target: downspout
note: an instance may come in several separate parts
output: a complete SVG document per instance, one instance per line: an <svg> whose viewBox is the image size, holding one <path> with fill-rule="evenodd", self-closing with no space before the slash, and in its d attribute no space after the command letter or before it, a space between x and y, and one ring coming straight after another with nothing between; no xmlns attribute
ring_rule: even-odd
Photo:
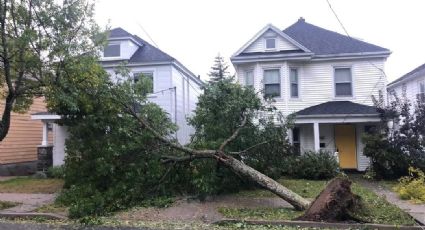
<svg viewBox="0 0 425 230"><path fill-rule="evenodd" d="M173 87L174 91L174 117L175 123L177 126L177 93L176 86ZM177 135L178 130L175 135L176 135L176 139L178 140L178 133Z"/></svg>

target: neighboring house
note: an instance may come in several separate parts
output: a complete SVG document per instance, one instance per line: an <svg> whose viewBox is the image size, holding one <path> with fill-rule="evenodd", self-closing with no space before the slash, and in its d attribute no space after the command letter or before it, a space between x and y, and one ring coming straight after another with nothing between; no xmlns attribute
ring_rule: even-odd
<svg viewBox="0 0 425 230"><path fill-rule="evenodd" d="M33 104L26 113L11 113L11 122L9 131L5 139L0 142L0 176L19 175L25 175L36 171L37 161L37 148L40 144L40 134L42 131L42 124L37 121L31 120L31 114L47 110L43 98L35 98ZM0 101L0 115L2 115L4 105L4 101ZM47 136L45 145L49 145L48 141L52 139Z"/></svg>
<svg viewBox="0 0 425 230"><path fill-rule="evenodd" d="M276 27L269 24L260 31L232 56L231 60L236 70L239 83L253 88L257 91L262 91L265 96L274 97L276 107L286 115L296 113L295 127L290 134L292 143L299 148L300 153L311 150L327 150L333 152L338 152L341 168L364 171L369 164L368 158L363 155L363 145L361 141L362 134L372 129L379 121L378 114L373 106L372 95L378 96L380 91L386 92L386 77L383 71L386 60L391 52L387 49L333 32L308 23L301 17L297 22L282 31Z"/></svg>
<svg viewBox="0 0 425 230"><path fill-rule="evenodd" d="M136 35L133 35L121 28L115 28L110 31L107 45L104 49L101 59L101 63L107 72L110 74L113 81L117 81L121 78L114 71L125 62L135 82L142 76L151 78L153 83L151 90L151 94L148 95L148 100L157 104L169 114L171 120L178 125L178 130L176 133L176 139L182 144L187 144L190 140L190 136L195 130L187 124L186 118L192 114L200 94L203 83L200 79L185 67L177 60L159 49L153 46ZM58 165L63 164L65 153L64 141L67 137L66 128L55 125L53 155L54 165ZM50 121L61 118L54 114L43 113L45 114L33 115L33 119L39 119L45 121Z"/></svg>
<svg viewBox="0 0 425 230"><path fill-rule="evenodd" d="M390 100L394 100L396 96L401 99L406 98L412 103L412 107L416 103L418 99L423 101L425 98L425 63L406 74L392 82L387 86L388 98Z"/></svg>

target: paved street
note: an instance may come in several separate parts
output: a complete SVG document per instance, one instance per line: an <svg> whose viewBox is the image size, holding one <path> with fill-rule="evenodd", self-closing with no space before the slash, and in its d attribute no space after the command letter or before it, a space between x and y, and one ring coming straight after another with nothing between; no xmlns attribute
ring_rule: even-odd
<svg viewBox="0 0 425 230"><path fill-rule="evenodd" d="M120 229L125 230L150 230L152 229L144 228L122 227L111 227L95 226L91 227L71 226L65 225L61 226L57 226L44 224L36 224L24 223L26 224L18 223L4 222L0 221L0 230L12 230L10 229L17 230L72 230L76 229L80 230L116 230Z"/></svg>

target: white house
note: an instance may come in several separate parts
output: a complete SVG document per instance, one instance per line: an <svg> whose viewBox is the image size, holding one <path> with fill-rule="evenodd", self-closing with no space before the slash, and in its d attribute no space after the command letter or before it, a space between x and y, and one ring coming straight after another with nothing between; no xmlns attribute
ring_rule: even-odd
<svg viewBox="0 0 425 230"><path fill-rule="evenodd" d="M101 59L101 63L114 81L119 79L114 70L125 62L131 74L136 82L141 75L152 78L153 85L151 92L148 96L148 100L157 104L168 113L170 119L176 123L178 127L176 134L176 138L182 144L187 144L190 140L190 136L194 131L192 127L187 124L186 118L192 114L200 94L203 83L197 76L190 71L177 60L159 49L153 46L136 35L133 35L121 28L115 28L110 31L107 45L104 49ZM53 145L53 165L59 165L63 164L65 153L65 140L67 137L66 127L64 127L54 124L53 129L53 143L47 143L47 124L61 117L54 114L44 113L33 114L32 119L37 119L42 120L45 124L45 133L44 131L42 145Z"/></svg>
<svg viewBox="0 0 425 230"><path fill-rule="evenodd" d="M275 106L286 115L296 113L295 127L292 131L291 138L292 142L302 152L310 150L326 150L339 153L340 168L364 171L369 164L368 158L363 155L363 146L361 140L361 136L379 122L378 114L373 106L372 95L378 96L380 91L386 93L386 77L383 71L386 60L391 52L387 49L327 30L308 23L301 17L297 22L282 31L276 27L270 24L263 28L234 54L231 59L237 73L237 78L240 83L247 86L254 87L256 91L262 91L265 96L272 96L275 100Z"/></svg>
<svg viewBox="0 0 425 230"><path fill-rule="evenodd" d="M404 95L412 104L412 107L416 103L418 99L423 100L425 99L425 63L404 75L403 76L388 84L387 91L389 100L393 100L395 95L396 96L403 99Z"/></svg>

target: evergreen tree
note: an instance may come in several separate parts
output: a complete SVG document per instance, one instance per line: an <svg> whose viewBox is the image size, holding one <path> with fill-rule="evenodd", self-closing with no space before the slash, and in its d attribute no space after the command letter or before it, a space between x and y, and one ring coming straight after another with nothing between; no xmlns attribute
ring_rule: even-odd
<svg viewBox="0 0 425 230"><path fill-rule="evenodd" d="M211 67L211 71L207 74L210 76L210 82L217 82L230 77L230 75L228 71L229 66L225 61L223 57L219 54L215 57L214 61L214 65Z"/></svg>

